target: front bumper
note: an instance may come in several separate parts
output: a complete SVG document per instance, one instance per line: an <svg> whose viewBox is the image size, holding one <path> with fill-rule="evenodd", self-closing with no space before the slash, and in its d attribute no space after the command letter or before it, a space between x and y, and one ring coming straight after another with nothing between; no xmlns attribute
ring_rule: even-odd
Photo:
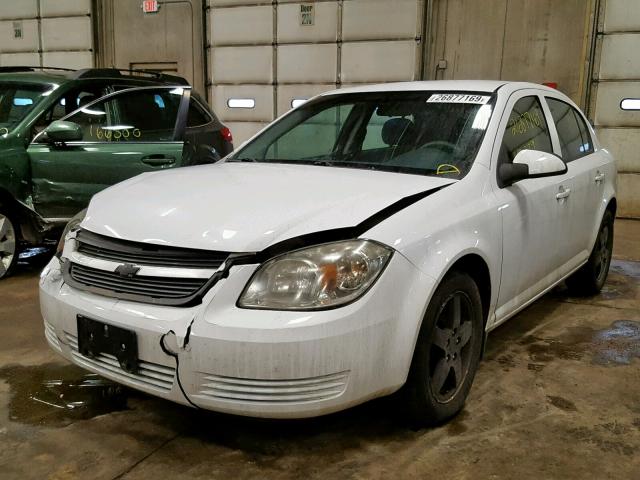
<svg viewBox="0 0 640 480"><path fill-rule="evenodd" d="M394 391L405 382L423 312L433 286L433 280L423 275L400 254L394 256L380 279L361 299L347 306L331 310L311 312L290 312L238 309L235 304L237 296L257 266L235 267L227 279L216 284L197 307L180 308L142 304L103 297L74 289L64 283L57 259L53 259L43 272L40 283L40 298L46 337L51 347L71 362L127 386L186 405L191 404L207 409L234 414L276 418L294 418L315 416L333 412ZM116 359L107 355L89 358L79 354L77 346L77 315L136 331L141 370L135 375L121 369ZM161 344L164 336L164 342L178 359L168 354Z"/></svg>

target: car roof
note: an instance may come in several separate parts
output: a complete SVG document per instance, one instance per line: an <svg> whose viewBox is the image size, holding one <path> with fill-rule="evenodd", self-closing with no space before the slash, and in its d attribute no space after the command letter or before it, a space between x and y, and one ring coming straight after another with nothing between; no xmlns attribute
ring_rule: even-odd
<svg viewBox="0 0 640 480"><path fill-rule="evenodd" d="M419 81L399 82L369 85L356 86L343 88L326 92L320 95L333 95L355 93L391 92L414 91L458 91L481 92L493 93L499 89L504 89L510 92L521 89L528 88L532 88L558 92L546 86L529 82L515 82L496 80L434 80L432 81Z"/></svg>
<svg viewBox="0 0 640 480"><path fill-rule="evenodd" d="M75 81L114 80L129 82L153 84L166 84L189 85L185 78L152 72L138 71L131 71L108 68L104 69L96 68L76 70L66 69L31 67L0 67L0 81L48 84L56 84L60 85L68 82Z"/></svg>
<svg viewBox="0 0 640 480"><path fill-rule="evenodd" d="M61 84L70 81L66 74L45 71L31 72L16 72L4 73L0 71L0 82L7 81L25 83L48 84Z"/></svg>

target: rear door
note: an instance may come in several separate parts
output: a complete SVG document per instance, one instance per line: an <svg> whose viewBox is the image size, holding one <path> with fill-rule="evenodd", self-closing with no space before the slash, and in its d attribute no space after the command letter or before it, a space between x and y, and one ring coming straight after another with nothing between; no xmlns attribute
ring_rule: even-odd
<svg viewBox="0 0 640 480"><path fill-rule="evenodd" d="M37 212L46 219L57 220L68 218L87 206L93 195L109 186L144 172L181 166L183 162L183 138L191 89L181 86L167 87L142 87L123 90L103 97L82 107L63 119L80 125L83 133L83 140L61 144L48 143L43 135L38 135L28 149L32 172L33 201Z"/></svg>
<svg viewBox="0 0 640 480"><path fill-rule="evenodd" d="M574 107L562 99L546 95L546 101L554 121L560 144L562 160L567 164L569 174L574 178L574 186L572 196L575 211L572 215L570 226L570 247L572 255L584 261L588 258L592 245L593 235L600 223L602 210L601 205L604 189L605 170L604 165L606 160L594 151L594 146L587 125L580 112Z"/></svg>

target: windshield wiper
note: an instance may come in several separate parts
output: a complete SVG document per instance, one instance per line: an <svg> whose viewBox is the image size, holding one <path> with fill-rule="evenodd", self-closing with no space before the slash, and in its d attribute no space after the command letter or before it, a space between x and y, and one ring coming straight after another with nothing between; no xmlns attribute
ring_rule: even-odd
<svg viewBox="0 0 640 480"><path fill-rule="evenodd" d="M310 163L317 166L324 166L331 167L335 165L335 163L331 161L325 160L317 160Z"/></svg>
<svg viewBox="0 0 640 480"><path fill-rule="evenodd" d="M256 163L261 161L261 160L253 158L232 158L226 161L229 162L237 162Z"/></svg>

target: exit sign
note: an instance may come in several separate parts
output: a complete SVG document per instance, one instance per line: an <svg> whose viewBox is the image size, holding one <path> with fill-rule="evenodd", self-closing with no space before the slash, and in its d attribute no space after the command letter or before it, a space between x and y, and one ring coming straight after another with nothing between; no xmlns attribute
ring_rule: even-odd
<svg viewBox="0 0 640 480"><path fill-rule="evenodd" d="M144 13L155 13L159 11L159 4L157 0L144 0L142 3L142 9Z"/></svg>

